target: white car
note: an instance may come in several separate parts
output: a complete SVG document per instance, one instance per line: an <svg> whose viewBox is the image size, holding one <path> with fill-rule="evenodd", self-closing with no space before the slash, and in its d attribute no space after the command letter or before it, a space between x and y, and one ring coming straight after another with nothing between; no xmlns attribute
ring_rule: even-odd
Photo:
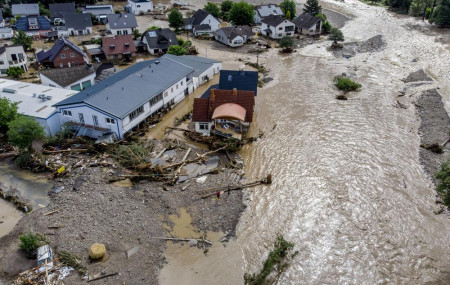
<svg viewBox="0 0 450 285"><path fill-rule="evenodd" d="M38 268L39 273L40 272L45 272L47 266L47 271L53 267L53 261L52 263L53 257L53 252L50 246L49 245L45 245L40 247L37 250L37 266L42 266ZM46 267L44 264L47 262L47 263Z"/></svg>

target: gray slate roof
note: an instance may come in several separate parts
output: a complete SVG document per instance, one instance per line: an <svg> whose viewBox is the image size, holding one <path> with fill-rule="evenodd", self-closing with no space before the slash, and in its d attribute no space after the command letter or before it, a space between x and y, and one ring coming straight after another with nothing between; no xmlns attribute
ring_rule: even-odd
<svg viewBox="0 0 450 285"><path fill-rule="evenodd" d="M185 25L194 25L192 26L200 25L202 22L210 13L204 10L200 9L199 8L192 16L192 17L184 19L185 23Z"/></svg>
<svg viewBox="0 0 450 285"><path fill-rule="evenodd" d="M282 22L286 20L287 19L283 16L271 15L269 16L268 16L262 20L262 23L264 23L270 26L274 26L275 27L282 23Z"/></svg>
<svg viewBox="0 0 450 285"><path fill-rule="evenodd" d="M0 22L2 22L3 21L2 8L0 8Z"/></svg>
<svg viewBox="0 0 450 285"><path fill-rule="evenodd" d="M200 24L202 25L197 25L193 26L193 29L197 31L209 31L211 30L211 26L208 24Z"/></svg>
<svg viewBox="0 0 450 285"><path fill-rule="evenodd" d="M321 18L310 15L305 13L306 14L299 15L293 22L297 27L304 28L309 28L311 27L319 21L321 21Z"/></svg>
<svg viewBox="0 0 450 285"><path fill-rule="evenodd" d="M82 12L85 13L89 13L96 16L112 14L114 14L114 11L112 5L89 5L87 6L86 6L84 11Z"/></svg>
<svg viewBox="0 0 450 285"><path fill-rule="evenodd" d="M30 15L39 15L39 6L36 2L35 4L12 4L12 14L15 15L19 15L23 16Z"/></svg>
<svg viewBox="0 0 450 285"><path fill-rule="evenodd" d="M250 26L235 26L233 27L225 27L221 29L228 38L228 39L232 40L238 36L243 36L252 37L254 34Z"/></svg>
<svg viewBox="0 0 450 285"><path fill-rule="evenodd" d="M134 14L128 13L124 13L120 14L112 14L107 16L107 20L111 29L132 28L136 28L138 25Z"/></svg>
<svg viewBox="0 0 450 285"><path fill-rule="evenodd" d="M46 51L43 50L37 53L36 55L38 62L42 63L43 61L48 60L52 62L53 62L54 58L56 57L63 47L68 46L78 53L84 57L86 56L82 50L64 37L58 39L50 49Z"/></svg>
<svg viewBox="0 0 450 285"><path fill-rule="evenodd" d="M266 5L263 5L257 6L254 8L260 16L262 18L266 17L270 15L284 15L284 14L279 6L274 4L270 4Z"/></svg>
<svg viewBox="0 0 450 285"><path fill-rule="evenodd" d="M140 3L149 2L149 0L130 0L135 3Z"/></svg>
<svg viewBox="0 0 450 285"><path fill-rule="evenodd" d="M170 46L179 44L176 35L172 30L168 28L164 28L164 29L159 28L159 29L151 31L146 31L142 37L145 37L147 41L149 48L154 49L168 49Z"/></svg>
<svg viewBox="0 0 450 285"><path fill-rule="evenodd" d="M220 63L221 61L195 56L190 55L182 56L178 56L170 54L166 54L161 58L168 58L175 61L179 63L187 66L195 70L193 74L193 76L197 77L198 76L209 68L215 63Z"/></svg>
<svg viewBox="0 0 450 285"><path fill-rule="evenodd" d="M111 115L118 118L124 118L131 112L144 104L187 75L193 72L191 68L176 62L168 58L161 58L159 59L151 60L137 63L130 67L109 77L102 81L60 102L54 106L60 106L83 103L90 105Z"/></svg>
<svg viewBox="0 0 450 285"><path fill-rule="evenodd" d="M72 1L72 3L53 3L49 4L50 16L52 18L63 18L63 14L68 13L76 13L75 5Z"/></svg>
<svg viewBox="0 0 450 285"><path fill-rule="evenodd" d="M68 86L77 81L83 78L96 72L96 71L101 64L96 63L90 67L85 65L75 66L74 67L45 69L39 72L47 77L61 86L64 87Z"/></svg>
<svg viewBox="0 0 450 285"><path fill-rule="evenodd" d="M87 28L87 27L91 27L93 26L91 17L89 14L69 13L68 14L64 14L65 26L67 28L72 28L75 30L83 30Z"/></svg>

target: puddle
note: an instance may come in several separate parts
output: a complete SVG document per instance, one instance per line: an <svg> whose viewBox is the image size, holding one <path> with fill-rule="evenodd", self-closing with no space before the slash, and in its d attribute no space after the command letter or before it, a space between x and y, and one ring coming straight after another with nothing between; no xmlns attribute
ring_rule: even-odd
<svg viewBox="0 0 450 285"><path fill-rule="evenodd" d="M231 240L225 244L218 241L225 235L219 232L207 232L206 238L213 243L205 256L202 248L194 247L190 247L187 242L174 243L168 240L165 256L168 263L164 266L160 272L159 279L159 284L164 285L176 285L181 284L185 285L196 284L243 284L244 267L242 251L236 240ZM199 238L202 234L192 226L190 216L185 209L180 209L180 216L174 215L168 216L173 223L173 227L167 226L164 227L170 231L169 236L188 238Z"/></svg>
<svg viewBox="0 0 450 285"><path fill-rule="evenodd" d="M19 191L22 198L26 199L30 201L34 209L47 206L50 200L48 196L48 192L52 189L52 184L45 179L37 175L32 174L26 171L14 170L11 169L7 166L0 166L0 185L4 190L8 191L11 187Z"/></svg>
<svg viewBox="0 0 450 285"><path fill-rule="evenodd" d="M22 212L18 211L12 204L2 199L0 199L0 238L6 235L11 231L21 218L23 216Z"/></svg>

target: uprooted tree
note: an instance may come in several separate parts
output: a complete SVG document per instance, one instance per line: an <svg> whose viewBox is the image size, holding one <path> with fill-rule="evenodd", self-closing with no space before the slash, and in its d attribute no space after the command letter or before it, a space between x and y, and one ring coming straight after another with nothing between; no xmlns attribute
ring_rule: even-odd
<svg viewBox="0 0 450 285"><path fill-rule="evenodd" d="M437 186L437 190L439 194L443 197L444 203L446 205L450 208L450 160L448 160L442 164L441 169L440 171L435 174L435 178L439 180L439 184Z"/></svg>

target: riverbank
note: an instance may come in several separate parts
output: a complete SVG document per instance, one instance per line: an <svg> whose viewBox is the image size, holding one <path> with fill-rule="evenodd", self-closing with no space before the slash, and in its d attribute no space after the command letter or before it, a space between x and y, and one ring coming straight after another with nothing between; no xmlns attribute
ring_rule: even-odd
<svg viewBox="0 0 450 285"><path fill-rule="evenodd" d="M0 239L0 277L10 279L21 272L35 266L35 260L27 260L18 247L18 238L21 233L32 231L47 234L51 241L50 245L56 253L63 250L72 252L80 256L89 273L94 274L106 270L110 273L119 272L116 276L105 279L106 284L143 284L158 284L158 275L165 262L164 253L168 244L160 237L186 238L172 235L174 224L170 216L179 216L182 209L191 217L186 226L194 228L198 236L188 238L214 239L208 235L221 232L219 239L225 243L235 236L235 230L240 214L245 208L241 191L233 191L223 194L220 199L213 197L205 199L200 198L211 192L202 189L229 185L233 183L239 183L242 173L238 170L229 168L228 156L218 154L215 159L218 163L213 172L203 175L201 179L191 178L186 182L172 186L162 182L141 181L134 185L128 182L108 184L110 177L129 173L107 157L104 161L111 163L112 167L85 167L75 168L67 175L56 180L54 190L50 197L50 202L46 208L38 209L24 216L17 224L12 232ZM89 263L88 254L89 246L97 242L105 244L108 252L108 260L103 263ZM188 148L192 147L188 160L206 151L182 143L178 148L161 156L173 162L181 160ZM83 281L75 273L63 281L67 284L79 284ZM81 155L73 158L65 157L65 164L75 163L85 157ZM164 147L162 141L152 141L155 145L154 152L160 152ZM190 250L203 252L201 242L198 247ZM137 252L130 256L129 250L136 248ZM43 215L55 210L60 210L50 215ZM232 159L240 159L232 154ZM215 235L214 240L219 242Z"/></svg>

